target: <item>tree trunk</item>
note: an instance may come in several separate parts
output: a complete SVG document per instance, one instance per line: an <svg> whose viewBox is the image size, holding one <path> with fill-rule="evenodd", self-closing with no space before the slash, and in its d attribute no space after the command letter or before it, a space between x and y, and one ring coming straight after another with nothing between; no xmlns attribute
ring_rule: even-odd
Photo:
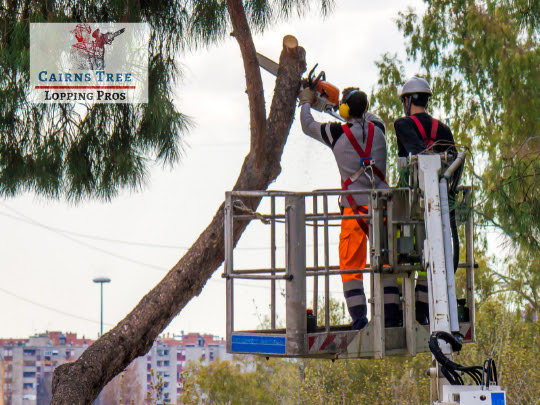
<svg viewBox="0 0 540 405"><path fill-rule="evenodd" d="M90 404L99 394L105 385L128 366L136 357L144 355L148 352L159 334L193 297L200 294L207 281L224 260L224 213L222 204L211 222L188 251L155 288L151 290L123 320L86 350L77 361L59 366L55 371L53 381L53 398L51 404ZM291 37L286 37L280 59L280 66L269 117L265 117L263 88L253 43L241 0L227 0L235 35L239 43L245 67L248 97L250 103L251 149L245 160L233 190L265 190L281 171L280 162L284 146L294 118L296 102L301 76L305 69L305 52L302 47L291 46ZM249 221L235 223L234 238L235 246ZM255 210L261 199L253 198L245 204Z"/></svg>

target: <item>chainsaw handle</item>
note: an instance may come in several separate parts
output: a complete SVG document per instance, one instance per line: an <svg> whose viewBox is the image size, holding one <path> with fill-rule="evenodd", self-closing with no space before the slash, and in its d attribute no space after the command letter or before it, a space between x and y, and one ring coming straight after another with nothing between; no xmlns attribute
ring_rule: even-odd
<svg viewBox="0 0 540 405"><path fill-rule="evenodd" d="M313 78L314 72L318 65L318 62L311 70L308 74L308 85L311 89Z"/></svg>
<svg viewBox="0 0 540 405"><path fill-rule="evenodd" d="M323 81L326 80L325 73L324 71L321 71L317 77L311 82L310 89L314 90L318 82L322 79Z"/></svg>
<svg viewBox="0 0 540 405"><path fill-rule="evenodd" d="M322 79L322 80L326 80L325 74L324 70L320 72L314 80L313 78L315 69L317 68L318 64L316 64L311 70L308 75L308 84L309 88L313 90L316 86L318 82Z"/></svg>

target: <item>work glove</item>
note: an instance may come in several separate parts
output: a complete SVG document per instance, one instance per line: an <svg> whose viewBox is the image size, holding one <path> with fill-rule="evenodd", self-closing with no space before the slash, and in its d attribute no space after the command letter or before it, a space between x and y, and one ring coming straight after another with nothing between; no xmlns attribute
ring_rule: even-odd
<svg viewBox="0 0 540 405"><path fill-rule="evenodd" d="M314 104L316 100L316 96L315 91L309 88L310 87L305 87L300 93L298 97L299 99L299 105L301 105L305 103L309 103Z"/></svg>

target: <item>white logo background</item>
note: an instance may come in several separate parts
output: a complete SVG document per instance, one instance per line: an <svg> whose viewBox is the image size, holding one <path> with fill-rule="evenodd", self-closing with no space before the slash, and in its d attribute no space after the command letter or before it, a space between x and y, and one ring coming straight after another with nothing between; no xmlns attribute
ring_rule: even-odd
<svg viewBox="0 0 540 405"><path fill-rule="evenodd" d="M32 23L30 27L30 81L29 98L32 103L80 103L84 104L103 103L148 103L148 51L150 30L148 24L138 23Z"/></svg>

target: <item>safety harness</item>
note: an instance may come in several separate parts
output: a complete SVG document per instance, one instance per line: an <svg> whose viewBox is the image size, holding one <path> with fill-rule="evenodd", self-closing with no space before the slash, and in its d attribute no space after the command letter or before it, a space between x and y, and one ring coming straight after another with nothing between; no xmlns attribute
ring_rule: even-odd
<svg viewBox="0 0 540 405"><path fill-rule="evenodd" d="M430 137L428 138L424 128L417 117L413 115L410 116L415 123L421 135L424 142L425 147L428 148L434 144L436 140L437 131L438 127L438 120L432 118L432 125Z"/></svg>
<svg viewBox="0 0 540 405"><path fill-rule="evenodd" d="M342 185L342 190L347 191L349 186L360 178L361 175L365 173L366 167L370 167L375 175L380 178L381 181L386 184L385 176L375 164L371 164L371 153L374 136L375 127L372 122L368 122L368 133L365 151L360 145L347 124L343 125L342 128L345 134L355 150L360 157L360 169L347 179L341 181ZM366 214L368 213L367 208L358 205L351 194L347 194L346 197L349 204L355 215ZM364 220L360 218L355 218L359 225L366 235L369 235L369 227Z"/></svg>

